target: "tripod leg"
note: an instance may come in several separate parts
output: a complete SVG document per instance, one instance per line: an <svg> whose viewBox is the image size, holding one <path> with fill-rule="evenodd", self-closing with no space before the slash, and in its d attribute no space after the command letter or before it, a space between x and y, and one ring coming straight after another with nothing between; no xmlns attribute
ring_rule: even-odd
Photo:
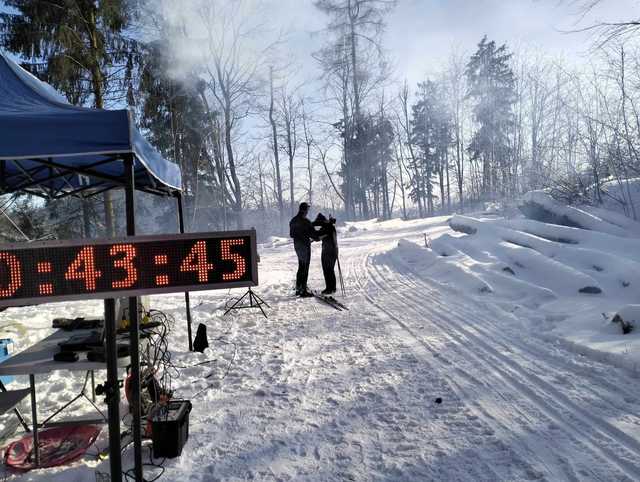
<svg viewBox="0 0 640 482"><path fill-rule="evenodd" d="M237 307L248 294L250 294L250 291L249 291L244 294L244 295L234 302L232 306L227 309L224 313L223 316L227 315L228 313Z"/></svg>
<svg viewBox="0 0 640 482"><path fill-rule="evenodd" d="M266 304L262 299L251 290L250 291L250 306L253 307L258 307L261 311L264 317L268 318L263 308L262 307L263 304Z"/></svg>
<svg viewBox="0 0 640 482"><path fill-rule="evenodd" d="M259 303L264 305L268 307L269 308L271 308L269 304L265 301L258 295L254 292L252 290L252 293L255 299L259 301Z"/></svg>

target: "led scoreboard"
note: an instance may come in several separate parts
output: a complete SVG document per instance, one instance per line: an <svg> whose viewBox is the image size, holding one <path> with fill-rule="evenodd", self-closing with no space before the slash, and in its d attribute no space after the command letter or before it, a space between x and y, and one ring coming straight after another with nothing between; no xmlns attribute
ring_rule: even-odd
<svg viewBox="0 0 640 482"><path fill-rule="evenodd" d="M118 239L100 240L56 241L26 244L0 245L0 307L89 298L106 298L137 295L254 286L258 284L256 236L254 229L245 231L179 234L158 236L140 236Z"/></svg>

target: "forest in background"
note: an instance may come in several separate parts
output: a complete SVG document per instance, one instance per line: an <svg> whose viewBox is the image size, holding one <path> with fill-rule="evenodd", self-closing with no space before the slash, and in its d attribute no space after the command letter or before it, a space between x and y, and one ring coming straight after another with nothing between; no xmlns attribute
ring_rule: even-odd
<svg viewBox="0 0 640 482"><path fill-rule="evenodd" d="M312 83L301 79L300 70L288 58L286 33L270 27L265 3L258 0L191 0L179 3L166 0L4 0L0 15L0 48L13 54L28 71L57 88L72 104L100 108L131 108L145 136L166 158L181 165L189 230L213 230L256 227L262 236L286 234L286 225L301 201L310 201L316 210L330 212L342 220L423 217L475 209L483 202L513 200L529 190L546 189L567 202L603 203L602 183L612 180L620 184L620 207L632 218L639 216L625 192L626 181L640 175L640 55L635 38L637 21L584 26L594 32L589 62L580 68L541 52L494 42L489 31L469 52L453 48L447 63L413 86L402 78L384 44L385 23L397 0L315 0L309 5L327 21L321 32L322 47L312 54L319 73ZM122 198L117 192L92 198L41 203L24 196L4 195L0 207L8 216L0 219L0 235L7 240L108 236L122 231ZM175 211L169 200L139 198L143 231L166 230L174 224ZM584 12L601 2L590 0L580 4Z"/></svg>

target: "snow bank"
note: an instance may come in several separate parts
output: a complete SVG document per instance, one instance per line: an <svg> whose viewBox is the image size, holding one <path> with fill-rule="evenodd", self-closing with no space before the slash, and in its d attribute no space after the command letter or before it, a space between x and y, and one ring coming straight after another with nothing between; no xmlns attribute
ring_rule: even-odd
<svg viewBox="0 0 640 482"><path fill-rule="evenodd" d="M623 179L619 181L615 179L608 180L601 185L603 208L609 212L619 214L620 216L633 217L640 220L640 178L631 178L629 179Z"/></svg>
<svg viewBox="0 0 640 482"><path fill-rule="evenodd" d="M586 210L562 206L544 193L538 192L525 196L525 202L543 208L535 212L536 220L519 217L514 219L482 215L474 217L455 215L447 222L456 233L444 234L432 241L430 250L404 240L389 254L397 256L411 269L430 279L474 296L482 296L483 302L496 304L497 308L526 316L533 330L542 330L567 342L570 346L581 347L592 353L603 353L614 358L619 366L635 366L640 364L640 330L633 330L640 322L640 305L634 305L640 285L640 243L637 237L640 224L617 213L601 209ZM553 223L541 222L540 211Z"/></svg>
<svg viewBox="0 0 640 482"><path fill-rule="evenodd" d="M478 243L489 248L496 257L506 262L512 272L516 275L536 285L545 287L562 294L589 293L598 293L602 291L597 281L591 276L575 268L575 264L584 265L590 262L590 253L585 253L581 256L574 252L568 252L563 251L567 246L515 230L502 227L494 223L483 222L464 216L457 215L452 218L450 224L453 229L468 233L477 234L479 238ZM572 263L565 263L566 259L571 259ZM640 277L637 282L640 286Z"/></svg>
<svg viewBox="0 0 640 482"><path fill-rule="evenodd" d="M584 206L582 209L614 225L618 226L632 234L636 237L640 237L640 223L623 214L598 207L592 206Z"/></svg>
<svg viewBox="0 0 640 482"><path fill-rule="evenodd" d="M395 254L401 257L405 263L410 264L415 271L436 281L442 284L451 285L466 292L489 293L493 291L490 285L470 270L460 258L460 256L452 256L451 259L443 259L431 249L425 248L405 239L401 239L398 243L397 249Z"/></svg>
<svg viewBox="0 0 640 482"><path fill-rule="evenodd" d="M623 237L633 236L628 231L603 219L581 209L564 205L553 199L550 195L543 191L532 191L524 194L520 207L521 211L528 217L544 222L569 226L595 231L599 231Z"/></svg>

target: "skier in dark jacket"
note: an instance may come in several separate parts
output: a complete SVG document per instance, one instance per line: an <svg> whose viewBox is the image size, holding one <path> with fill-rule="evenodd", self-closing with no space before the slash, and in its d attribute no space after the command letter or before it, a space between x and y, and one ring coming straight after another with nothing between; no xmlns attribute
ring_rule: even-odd
<svg viewBox="0 0 640 482"><path fill-rule="evenodd" d="M292 218L289 224L290 230L290 236L294 241L294 248L297 255L299 264L296 279L296 296L307 297L314 296L307 290L307 284L311 255L311 242L319 240L317 233L310 220L307 218L310 206L304 202L300 204L298 214Z"/></svg>
<svg viewBox="0 0 640 482"><path fill-rule="evenodd" d="M331 217L328 219L320 212L312 225L321 227L317 233L322 241L322 251L321 258L322 266L326 287L321 294L332 294L336 292L336 278L334 269L338 257L337 234L335 226L336 220Z"/></svg>

